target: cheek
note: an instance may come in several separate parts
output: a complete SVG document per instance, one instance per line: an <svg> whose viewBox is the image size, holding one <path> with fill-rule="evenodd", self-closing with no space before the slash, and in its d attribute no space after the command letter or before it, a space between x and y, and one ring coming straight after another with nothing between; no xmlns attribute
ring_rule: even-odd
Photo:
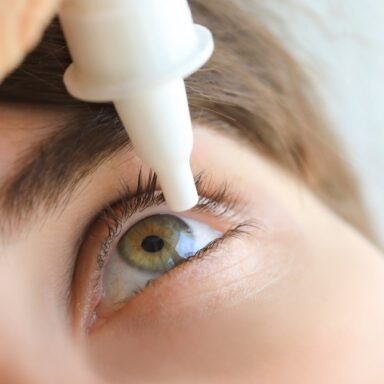
<svg viewBox="0 0 384 384"><path fill-rule="evenodd" d="M2 261L0 268L0 338L1 342L0 353L1 383L56 382L58 377L62 380L67 377L63 382L70 382L73 376L66 376L69 372L76 373L71 369L75 366L85 365L72 344L71 336L67 331L66 325L57 308L57 298L50 284L45 284L45 290L41 290L41 283L33 276L27 262L21 263L7 258ZM34 256L30 249L28 254L24 254L25 258ZM13 251L10 257L17 256ZM55 296L55 300L50 296Z"/></svg>
<svg viewBox="0 0 384 384"><path fill-rule="evenodd" d="M128 376L133 380L165 381L170 379L201 376L208 381L210 377L219 382L241 382L250 377L261 382L314 382L313 377L321 378L320 382L326 382L335 375L335 370L341 367L353 367L357 354L359 359L365 357L357 352L363 341L358 330L351 327L351 320L356 314L345 303L346 291L338 286L342 272L330 278L325 270L317 270L318 265L309 260L312 256L307 251L305 243L293 241L293 237L271 234L270 238L265 234L253 237L251 241L233 241L223 250L199 262L190 264L173 278L168 279L129 302L125 308L90 336L86 347L95 370L109 379L119 382ZM348 376L349 370L341 374Z"/></svg>
<svg viewBox="0 0 384 384"><path fill-rule="evenodd" d="M178 373L195 377L197 371L204 377L209 377L211 372L215 372L215 380L218 372L225 372L232 377L238 376L239 372L253 374L257 366L257 355L263 352L269 331L264 335L266 325L272 320L269 294L271 286L277 284L286 272L283 267L284 259L288 257L287 252L280 252L275 245L267 246L259 234L251 238L231 241L221 250L194 263L188 263L171 278L166 278L126 304L125 308L118 313L90 336L88 347L96 367L104 367L106 376L120 379L126 375L143 379L143 372L147 379L157 380L175 377Z"/></svg>

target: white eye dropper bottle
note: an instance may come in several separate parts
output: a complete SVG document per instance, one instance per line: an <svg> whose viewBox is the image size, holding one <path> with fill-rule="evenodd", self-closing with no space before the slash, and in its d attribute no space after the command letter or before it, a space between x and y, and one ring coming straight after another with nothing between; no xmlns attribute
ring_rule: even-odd
<svg viewBox="0 0 384 384"><path fill-rule="evenodd" d="M65 0L62 6L59 16L73 61L64 76L64 82L70 94L79 99L89 102L113 102L121 120L126 129L139 157L156 172L168 206L172 211L182 211L190 209L198 203L198 197L190 164L193 141L192 125L184 81L184 79L201 67L210 58L214 47L212 35L205 27L194 25L187 0Z"/></svg>

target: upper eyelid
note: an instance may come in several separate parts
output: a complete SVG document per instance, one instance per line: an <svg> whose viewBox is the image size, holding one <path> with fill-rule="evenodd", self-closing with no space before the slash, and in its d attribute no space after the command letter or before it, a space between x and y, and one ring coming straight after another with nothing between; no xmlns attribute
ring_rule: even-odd
<svg viewBox="0 0 384 384"><path fill-rule="evenodd" d="M143 210L151 206L157 206L165 204L165 199L160 189L157 188L157 178L155 174L150 171L145 181L143 178L141 170L140 170L135 191L121 181L122 192L117 200L113 203L108 205L102 212L110 212L118 206L122 209L122 217L127 218L139 210ZM195 183L200 198L198 204L189 211L198 212L200 211L209 212L218 216L227 216L234 215L235 207L237 212L242 211L240 199L231 192L229 183L225 181L216 188L207 173L203 172L195 177Z"/></svg>
<svg viewBox="0 0 384 384"><path fill-rule="evenodd" d="M145 181L140 170L138 177L136 191L133 191L126 186L123 186L123 190L127 195L121 198L114 203L107 206L98 217L99 221L104 222L108 229L108 233L105 239L101 241L97 258L97 263L100 270L102 269L107 258L112 245L120 235L125 222L138 211L143 211L149 207L158 206L165 204L165 199L161 192L156 187L156 175L150 172ZM238 211L233 208L240 206L237 198L230 192L228 183L222 183L219 188L213 188L209 179L205 173L201 173L196 178L196 184L200 198L197 206L192 209L191 212L200 212L209 213L218 217L224 217L229 220L234 222ZM215 192L208 193L211 188Z"/></svg>

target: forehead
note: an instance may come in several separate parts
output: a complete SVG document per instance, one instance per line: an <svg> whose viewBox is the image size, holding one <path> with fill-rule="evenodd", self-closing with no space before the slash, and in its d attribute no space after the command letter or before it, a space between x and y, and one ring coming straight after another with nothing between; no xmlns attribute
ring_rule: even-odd
<svg viewBox="0 0 384 384"><path fill-rule="evenodd" d="M23 104L0 103L0 180L3 180L7 173L11 171L18 158L25 152L45 136L49 134L57 128L60 120L64 118L64 112L56 108L45 108L42 106L38 106Z"/></svg>
<svg viewBox="0 0 384 384"><path fill-rule="evenodd" d="M66 113L62 108L56 107L47 107L42 105L38 105L19 103L21 104L3 103L0 102L0 143L4 143L6 139L14 143L25 141L33 143L44 135L50 133L56 129L58 124L65 118ZM36 140L32 139L36 136Z"/></svg>

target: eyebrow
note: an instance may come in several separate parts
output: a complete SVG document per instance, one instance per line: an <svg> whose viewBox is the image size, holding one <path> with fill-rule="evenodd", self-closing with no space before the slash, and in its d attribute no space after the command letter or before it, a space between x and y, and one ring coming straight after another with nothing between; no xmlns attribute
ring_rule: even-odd
<svg viewBox="0 0 384 384"><path fill-rule="evenodd" d="M51 210L55 208L65 200L67 201L72 195L80 181L93 173L102 163L111 158L125 148L132 149L130 141L112 105L94 106L86 105L73 113L55 128L53 132L22 154L16 162L12 174L3 184L0 188L0 209L4 218L2 228L6 221L7 226L17 227L21 224L40 208Z"/></svg>

